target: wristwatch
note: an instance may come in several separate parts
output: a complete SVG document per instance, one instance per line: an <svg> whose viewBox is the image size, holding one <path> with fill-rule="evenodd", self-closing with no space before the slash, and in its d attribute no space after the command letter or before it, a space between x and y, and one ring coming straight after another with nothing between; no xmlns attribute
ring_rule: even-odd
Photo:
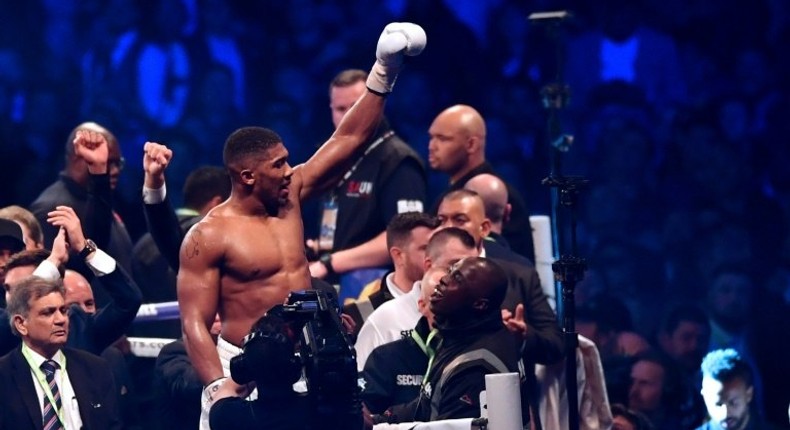
<svg viewBox="0 0 790 430"><path fill-rule="evenodd" d="M332 265L332 260L331 253L324 253L326 254L322 254L319 258L319 261L323 264L326 269L328 277L329 276L334 276L336 273Z"/></svg>
<svg viewBox="0 0 790 430"><path fill-rule="evenodd" d="M85 247L80 251L79 252L79 256L84 259L88 257L89 255L97 250L97 245L90 239L86 239L85 243Z"/></svg>

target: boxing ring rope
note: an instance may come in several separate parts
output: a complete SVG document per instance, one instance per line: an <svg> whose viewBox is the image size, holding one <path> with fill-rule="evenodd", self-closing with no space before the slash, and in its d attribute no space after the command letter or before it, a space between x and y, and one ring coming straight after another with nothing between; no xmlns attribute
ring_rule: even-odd
<svg viewBox="0 0 790 430"><path fill-rule="evenodd" d="M461 419L459 420L448 420L429 423L404 423L396 425L378 424L374 428L378 430L399 430L404 429L437 430L476 430L480 428L477 424L480 419ZM133 322L138 323L144 323L177 319L181 316L177 300L172 302L152 303L141 305ZM131 351L136 357L156 358L163 347L177 339L143 337L127 337ZM520 421L520 395L519 391L506 390L499 386L494 390L490 390L492 381L486 376L486 385L492 393L501 392L507 392L510 398L505 404L518 413L505 414L511 419ZM509 428L505 423L489 422L488 430L495 430ZM498 375L506 376L510 382L515 381L517 387L518 379L518 374ZM498 396L494 396L497 404L503 401ZM485 418L488 414L486 410L482 408L481 412ZM483 399L490 396L483 395Z"/></svg>
<svg viewBox="0 0 790 430"><path fill-rule="evenodd" d="M141 305L133 322L140 323L178 319L180 316L180 312L177 300L172 302L153 303ZM126 337L131 351L136 357L156 358L163 347L177 339L167 338L135 337Z"/></svg>
<svg viewBox="0 0 790 430"><path fill-rule="evenodd" d="M177 301L170 301L172 302L153 303L141 305L134 320L134 323L156 321L176 319L180 318L180 313L179 306Z"/></svg>

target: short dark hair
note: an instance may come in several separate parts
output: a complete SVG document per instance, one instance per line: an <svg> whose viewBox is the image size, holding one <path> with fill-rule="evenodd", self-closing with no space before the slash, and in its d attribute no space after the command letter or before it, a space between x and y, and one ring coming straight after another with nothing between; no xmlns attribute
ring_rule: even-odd
<svg viewBox="0 0 790 430"><path fill-rule="evenodd" d="M28 266L32 266L36 267L50 256L51 252L46 249L35 249L33 250L24 250L14 254L7 260L3 268L4 273L14 268Z"/></svg>
<svg viewBox="0 0 790 430"><path fill-rule="evenodd" d="M12 331L15 335L20 336L13 322L14 315L20 315L27 317L30 311L31 306L31 301L39 299L53 293L58 293L65 297L65 289L61 280L50 280L35 276L30 276L22 281L19 286L10 293L7 308L8 316Z"/></svg>
<svg viewBox="0 0 790 430"><path fill-rule="evenodd" d="M611 412L613 417L620 416L627 420L632 425L635 430L653 430L652 424L646 416L640 412L629 409L625 406L619 403L615 403L611 405Z"/></svg>
<svg viewBox="0 0 790 430"><path fill-rule="evenodd" d="M447 227L433 233L428 243L426 250L426 255L431 254L435 251L443 249L451 239L457 239L467 248L472 249L476 247L474 238L466 231L457 227Z"/></svg>
<svg viewBox="0 0 790 430"><path fill-rule="evenodd" d="M252 156L261 157L271 148L282 143L281 137L275 132L269 129L261 127L244 127L236 130L228 137L225 143L223 153L223 159L225 167L230 169L247 158Z"/></svg>
<svg viewBox="0 0 790 430"><path fill-rule="evenodd" d="M345 87L350 86L358 82L363 82L367 80L368 74L366 71L359 69L346 69L337 74L333 79L330 84L330 89L334 87Z"/></svg>
<svg viewBox="0 0 790 430"><path fill-rule="evenodd" d="M214 166L201 166L191 172L188 176L183 187L184 203L185 206L192 209L199 209L216 196L220 196L222 200L227 199L231 191L231 185L230 178L226 170L220 167Z"/></svg>
<svg viewBox="0 0 790 430"><path fill-rule="evenodd" d="M435 229L439 224L438 220L431 215L420 212L406 212L397 214L391 219L387 226L386 231L387 247L391 248L394 246L404 246L406 242L410 239L411 232L418 227L425 227L431 229Z"/></svg>
<svg viewBox="0 0 790 430"><path fill-rule="evenodd" d="M43 244L44 239L42 229L40 224L33 213L23 207L15 205L11 205L0 209L0 218L4 218L12 220L22 224L29 230L32 239L38 244Z"/></svg>
<svg viewBox="0 0 790 430"><path fill-rule="evenodd" d="M710 331L710 323L706 314L700 307L692 304L679 304L671 309L664 319L661 325L661 329L662 333L669 335L675 332L681 323L682 322L690 322L698 324Z"/></svg>
<svg viewBox="0 0 790 430"><path fill-rule="evenodd" d="M632 359L632 367L641 361L653 363L659 366L664 370L661 401L663 405L672 408L678 407L681 400L682 376L678 367L668 356L659 351L653 349L649 349L638 354Z"/></svg>
<svg viewBox="0 0 790 430"><path fill-rule="evenodd" d="M736 379L740 379L748 386L752 386L753 382L753 375L751 367L734 348L712 350L704 358L702 362L701 368L703 376L711 378L721 382L728 382Z"/></svg>

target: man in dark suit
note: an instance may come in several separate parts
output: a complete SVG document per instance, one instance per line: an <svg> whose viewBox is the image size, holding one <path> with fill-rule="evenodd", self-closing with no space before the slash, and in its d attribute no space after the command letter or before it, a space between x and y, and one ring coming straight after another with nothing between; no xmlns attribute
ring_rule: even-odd
<svg viewBox="0 0 790 430"><path fill-rule="evenodd" d="M133 320L142 302L142 297L139 289L116 261L83 236L79 220L71 208L61 206L50 214L52 222L63 227L52 245L52 252L45 250L24 251L14 255L5 265L5 286L7 298L21 281L32 275L52 280L60 280L62 267L68 259L68 248L79 251L80 256L110 297L109 301L96 309L87 309L80 306L73 306L69 314L71 332L68 338L69 346L82 349L98 355L125 333ZM79 293L80 288L75 288L68 298L68 304L80 302ZM16 345L3 341L0 345L0 351L7 352ZM84 280L77 275L78 284ZM74 283L69 276L66 281ZM0 323L0 332L4 329ZM0 339L5 340L4 336L0 335Z"/></svg>
<svg viewBox="0 0 790 430"><path fill-rule="evenodd" d="M132 242L128 231L118 215L113 209L113 198L112 193L118 182L124 163L118 141L112 133L96 123L88 122L79 125L72 131L67 140L65 150L66 164L57 181L44 190L29 207L41 225L44 236L44 243L52 243L58 233L58 227L48 223L49 213L59 206L67 206L73 208L79 218L83 220L86 234L90 238L102 249L107 250L127 273L131 273ZM69 261L69 268L74 269L93 282L92 272L81 259L73 258ZM98 305L106 303L110 297L99 284L92 282Z"/></svg>
<svg viewBox="0 0 790 430"><path fill-rule="evenodd" d="M69 321L65 299L65 289L60 281L52 281L33 276L20 283L10 294L8 306L12 329L22 340L22 345L0 359L0 394L6 399L15 399L5 403L0 412L0 428L11 428L21 430L49 430L69 428L102 429L121 429L117 392L110 369L104 360L89 353L64 347L68 337Z"/></svg>

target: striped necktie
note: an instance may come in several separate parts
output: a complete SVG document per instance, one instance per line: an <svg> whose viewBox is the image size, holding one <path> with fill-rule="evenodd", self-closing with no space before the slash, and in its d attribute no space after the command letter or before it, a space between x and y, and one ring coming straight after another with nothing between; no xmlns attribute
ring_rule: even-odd
<svg viewBox="0 0 790 430"><path fill-rule="evenodd" d="M55 372L60 367L58 363L53 360L47 360L41 364L40 368L45 374L48 385L55 403L53 406L48 396L44 394L43 405L43 430L65 430L56 412L61 409L62 405L60 393L55 380Z"/></svg>

